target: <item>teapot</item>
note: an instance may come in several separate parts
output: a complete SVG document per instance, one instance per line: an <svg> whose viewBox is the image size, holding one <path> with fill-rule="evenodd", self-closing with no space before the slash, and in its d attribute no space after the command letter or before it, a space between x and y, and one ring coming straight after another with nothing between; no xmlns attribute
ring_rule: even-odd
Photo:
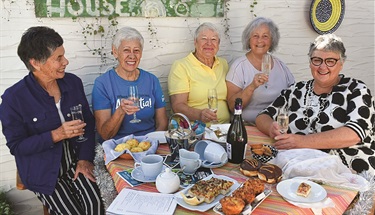
<svg viewBox="0 0 375 215"><path fill-rule="evenodd" d="M169 147L170 149L172 160L179 157L179 149L188 149L192 146L196 139L195 138L195 133L191 126L189 119L183 114L179 113L176 113L169 117L169 127L168 131L165 132L165 136ZM174 117L175 118L177 118L180 122L181 120L187 124L188 128L184 128L179 125L179 123L173 124Z"/></svg>
<svg viewBox="0 0 375 215"><path fill-rule="evenodd" d="M165 193L167 194L176 192L179 189L180 185L180 179L178 175L176 173L172 172L170 168L167 168L157 176L156 182L156 186L157 190L161 193Z"/></svg>

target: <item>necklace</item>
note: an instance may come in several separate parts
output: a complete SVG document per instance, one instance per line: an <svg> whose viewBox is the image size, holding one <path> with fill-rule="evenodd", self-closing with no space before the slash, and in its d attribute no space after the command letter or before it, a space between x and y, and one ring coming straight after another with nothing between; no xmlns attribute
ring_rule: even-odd
<svg viewBox="0 0 375 215"><path fill-rule="evenodd" d="M115 69L116 73L122 78L127 81L135 81L139 78L140 72L138 72L138 70L133 71L135 72L134 78L131 79L131 76L126 76L126 74L121 73Z"/></svg>
<svg viewBox="0 0 375 215"><path fill-rule="evenodd" d="M304 108L303 113L304 115L303 120L308 129L310 134L313 133L317 133L317 128L316 130L317 125L320 121L320 116L323 111L327 108L328 101L326 97L321 95L319 96L314 95L313 92L314 91L313 80L311 80L307 85L307 89L304 97L304 101L305 109ZM314 113L317 113L315 117L313 117Z"/></svg>

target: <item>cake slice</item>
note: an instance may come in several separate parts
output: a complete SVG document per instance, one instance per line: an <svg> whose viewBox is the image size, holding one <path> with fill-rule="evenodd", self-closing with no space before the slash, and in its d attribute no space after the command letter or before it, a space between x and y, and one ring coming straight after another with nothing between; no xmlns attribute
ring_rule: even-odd
<svg viewBox="0 0 375 215"><path fill-rule="evenodd" d="M298 187L297 191L297 195L301 196L306 197L308 196L311 190L311 186L308 184L304 182L302 182Z"/></svg>

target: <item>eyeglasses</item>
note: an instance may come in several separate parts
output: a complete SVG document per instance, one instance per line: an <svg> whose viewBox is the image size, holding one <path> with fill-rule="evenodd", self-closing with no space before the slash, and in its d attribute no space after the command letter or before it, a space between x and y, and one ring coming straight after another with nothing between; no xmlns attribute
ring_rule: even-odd
<svg viewBox="0 0 375 215"><path fill-rule="evenodd" d="M340 57L339 59L331 58L327 58L323 60L322 58L318 57L312 57L311 59L310 57L310 62L315 66L320 66L323 62L324 60L324 64L325 63L327 67L331 67L335 66L338 60L340 60Z"/></svg>

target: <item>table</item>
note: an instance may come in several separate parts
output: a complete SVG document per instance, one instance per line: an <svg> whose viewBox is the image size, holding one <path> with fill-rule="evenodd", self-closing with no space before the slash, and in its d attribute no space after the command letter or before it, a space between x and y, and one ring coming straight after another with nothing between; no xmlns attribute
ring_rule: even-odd
<svg viewBox="0 0 375 215"><path fill-rule="evenodd" d="M291 204L284 200L276 190L276 185L272 185L272 194L261 203L252 214L265 214L269 215L292 214L304 214L308 215L313 213L309 208L300 208ZM119 177L116 173L125 169L133 168L134 162L133 160L127 160L119 158L111 162L106 166L114 181L115 186L118 192L125 188L154 192L158 192L155 187L155 183L145 183L136 187L132 187ZM327 215L334 214L343 214L357 194L357 191L341 188L325 185L322 186L326 189L328 195L335 203L335 207L331 208L324 208L322 213ZM226 175L240 182L243 182L248 178L239 171L239 165L237 164L228 163L222 167L213 169L213 172L218 175ZM273 140L266 136L255 127L251 126L246 126L248 137L248 144L259 143L272 144ZM168 154L169 152L168 144L161 144L157 150L157 154ZM175 214L194 214L194 212L183 208L181 206L177 206ZM196 214L216 214L212 209L203 213L199 212ZM246 154L246 157L252 157L249 149Z"/></svg>

